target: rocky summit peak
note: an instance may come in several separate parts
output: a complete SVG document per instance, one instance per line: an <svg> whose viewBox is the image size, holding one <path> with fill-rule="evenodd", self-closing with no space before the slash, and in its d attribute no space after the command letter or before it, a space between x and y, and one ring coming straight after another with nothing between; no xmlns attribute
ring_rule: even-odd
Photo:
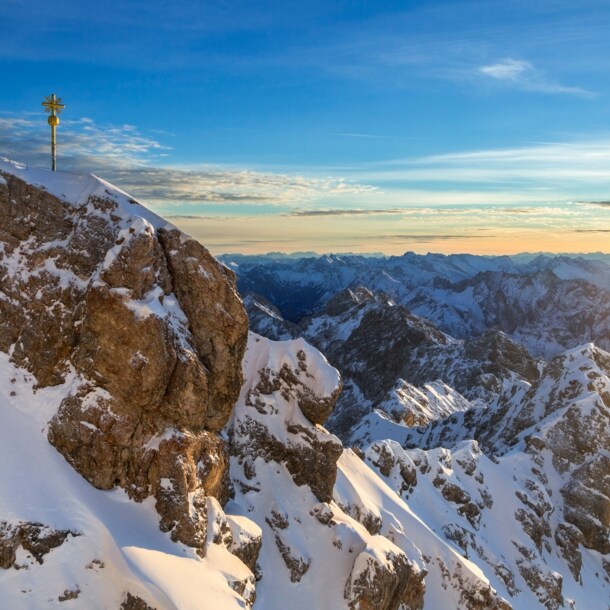
<svg viewBox="0 0 610 610"><path fill-rule="evenodd" d="M0 331L0 347L15 364L31 372L39 388L63 384L70 375L70 388L49 425L48 439L75 469L100 490L121 486L136 500L154 497L162 528L172 532L172 538L201 549L207 533L202 509L206 494L225 500L228 494L228 462L224 445L216 433L226 424L242 383L240 364L246 344L247 317L236 292L233 274L213 259L205 248L138 204L134 199L91 175L50 174L4 163L0 167L5 182L0 186L0 235L3 255L0 273L2 324Z"/></svg>

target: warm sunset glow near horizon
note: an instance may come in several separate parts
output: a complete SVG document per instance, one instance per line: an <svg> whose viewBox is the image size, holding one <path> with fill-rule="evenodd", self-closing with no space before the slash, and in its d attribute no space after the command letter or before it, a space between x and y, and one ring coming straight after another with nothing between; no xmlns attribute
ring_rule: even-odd
<svg viewBox="0 0 610 610"><path fill-rule="evenodd" d="M425 227L420 227L421 232L408 231L401 233L398 224L408 228L408 224L397 220L387 220L373 223L368 220L342 220L339 227L323 219L276 218L270 219L253 217L230 219L171 219L174 224L200 241L215 255L227 253L260 254L270 252L282 252L353 253L357 254L380 253L399 256L407 251L423 254L433 252L446 254L465 253L488 255L509 255L527 252L572 253L609 252L610 231L594 231L581 233L568 229L550 231L541 229L515 228L482 228L469 234L449 233L437 235L425 231Z"/></svg>

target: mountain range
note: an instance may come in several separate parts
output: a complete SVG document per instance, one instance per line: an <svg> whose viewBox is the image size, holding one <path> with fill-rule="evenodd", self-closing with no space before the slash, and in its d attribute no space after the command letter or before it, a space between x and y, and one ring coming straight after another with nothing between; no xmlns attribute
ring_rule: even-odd
<svg viewBox="0 0 610 610"><path fill-rule="evenodd" d="M66 607L134 610L207 608L397 610L606 608L610 597L610 315L610 262L607 257L485 257L406 254L402 257L321 256L212 257L206 248L114 186L92 175L50 172L0 160L0 599L6 608Z"/></svg>

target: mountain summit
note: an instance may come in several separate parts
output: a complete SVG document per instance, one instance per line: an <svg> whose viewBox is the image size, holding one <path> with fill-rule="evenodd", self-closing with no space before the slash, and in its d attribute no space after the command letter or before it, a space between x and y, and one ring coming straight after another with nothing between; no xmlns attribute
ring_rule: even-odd
<svg viewBox="0 0 610 610"><path fill-rule="evenodd" d="M293 607L407 609L428 607L509 608L477 567L440 539L371 468L322 426L331 413L341 390L341 377L320 352L301 339L278 343L248 332L246 312L236 291L234 274L210 256L205 248L111 185L91 175L47 172L4 161L0 162L0 418L0 597L9 608L68 603L75 607L136 609L157 608L285 608L289 598Z"/></svg>

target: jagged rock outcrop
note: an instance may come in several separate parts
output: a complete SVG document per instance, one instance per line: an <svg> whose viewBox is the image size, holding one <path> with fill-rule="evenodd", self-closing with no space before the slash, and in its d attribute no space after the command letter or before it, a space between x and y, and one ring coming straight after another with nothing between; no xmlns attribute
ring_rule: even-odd
<svg viewBox="0 0 610 610"><path fill-rule="evenodd" d="M260 337L252 337L251 342L260 344L251 350L243 365L248 371L249 385L244 386L231 431L231 452L243 467L247 478L252 480L256 475L256 460L273 461L285 465L297 485L307 485L321 502L331 500L336 476L336 464L343 448L337 438L318 427L330 414L341 389L340 378L337 371L331 367L302 340L276 344Z"/></svg>
<svg viewBox="0 0 610 610"><path fill-rule="evenodd" d="M376 610L380 608L402 608L406 610L422 610L425 588L421 574L414 571L411 564L405 555L391 543L387 540L385 548L367 546L356 558L349 577L345 587L345 594L350 610Z"/></svg>
<svg viewBox="0 0 610 610"><path fill-rule="evenodd" d="M382 402L376 403L375 408L385 413L395 421L400 422L409 427L422 426L437 420L445 418L456 412L463 411L473 408L473 404L441 380L426 384L421 389L401 379Z"/></svg>
<svg viewBox="0 0 610 610"><path fill-rule="evenodd" d="M229 496L228 459L224 445L217 433L227 422L241 385L241 362L247 338L247 316L236 293L233 273L215 261L206 249L117 191L90 177L84 177L84 194L79 201L68 201L6 172L0 188L0 239L3 255L0 265L0 349L35 376L39 387L62 384L71 375L72 393L64 399L49 426L49 440L82 475L101 490L121 486L138 502L152 495L161 516L161 527L176 539L203 551L206 534L205 496L212 495L224 503Z"/></svg>
<svg viewBox="0 0 610 610"><path fill-rule="evenodd" d="M20 548L31 556L34 560L40 564L44 563L44 556L53 549L62 545L69 536L75 537L82 534L69 530L56 530L41 523L20 522L14 523L9 523L5 521L0 521L0 568L7 569L13 567L17 569L27 568L27 564L22 565L18 563L17 553Z"/></svg>
<svg viewBox="0 0 610 610"><path fill-rule="evenodd" d="M536 383L508 385L498 400L487 407L457 413L419 428L407 428L374 413L358 431L366 460L416 510L437 504L445 506L447 514L437 521L436 530L484 568L487 564L491 581L522 607L569 608L607 598L609 587L605 569L610 551L610 463L606 455L610 440L610 355L590 344L569 351L551 360ZM510 546L495 544L492 533L510 523Z"/></svg>
<svg viewBox="0 0 610 610"><path fill-rule="evenodd" d="M387 539L369 531L342 511L333 501L339 459L343 452L340 442L320 425L330 413L341 387L340 377L319 352L302 340L279 343L251 334L244 365L245 383L229 428L233 479L236 485L236 502L247 510L263 529L264 544L259 586L265 599L276 605L280 599L265 567L279 561L285 568L286 579L301 586L306 598L315 606L318 597L322 607L328 604L327 597L316 584L316 579L331 569L334 573L332 587L340 592L346 607L395 610L399 607L421 608L425 589L423 579L425 574L420 565ZM341 567L332 564L333 555ZM275 483L265 483L272 476Z"/></svg>
<svg viewBox="0 0 610 610"><path fill-rule="evenodd" d="M120 610L155 610L143 600L139 597L127 592L125 595L120 607Z"/></svg>
<svg viewBox="0 0 610 610"><path fill-rule="evenodd" d="M299 336L299 329L298 325L284 319L277 307L261 295L249 293L242 295L245 308L247 310L250 323L250 328L254 329L259 334L273 340L288 340Z"/></svg>
<svg viewBox="0 0 610 610"><path fill-rule="evenodd" d="M372 308L365 312L358 325L344 342L329 345L327 349L329 359L358 384L366 398L371 400L380 399L394 386L398 378L404 378L410 354L423 343L446 344L449 340L446 336L424 320L412 315L404 306L385 305Z"/></svg>
<svg viewBox="0 0 610 610"><path fill-rule="evenodd" d="M235 486L234 503L262 528L263 539L258 568L257 598L264 607L282 607L288 594L295 605L308 604L314 607L391 610L423 608L427 594L432 596L431 609L443 603L448 607L465 608L508 608L487 582L483 580L448 547L440 542L394 493L390 492L354 452L342 449L341 444L317 422L321 417L306 417L316 399L322 406L335 400L340 377L320 353L301 339L279 343L252 334L244 361L245 383L230 423L231 473ZM442 578L441 564L450 567L442 593L435 593L436 583ZM416 472L405 463L402 471L406 481L416 482ZM461 597L478 601L479 605L459 602ZM428 577L432 583L432 592L427 587Z"/></svg>

